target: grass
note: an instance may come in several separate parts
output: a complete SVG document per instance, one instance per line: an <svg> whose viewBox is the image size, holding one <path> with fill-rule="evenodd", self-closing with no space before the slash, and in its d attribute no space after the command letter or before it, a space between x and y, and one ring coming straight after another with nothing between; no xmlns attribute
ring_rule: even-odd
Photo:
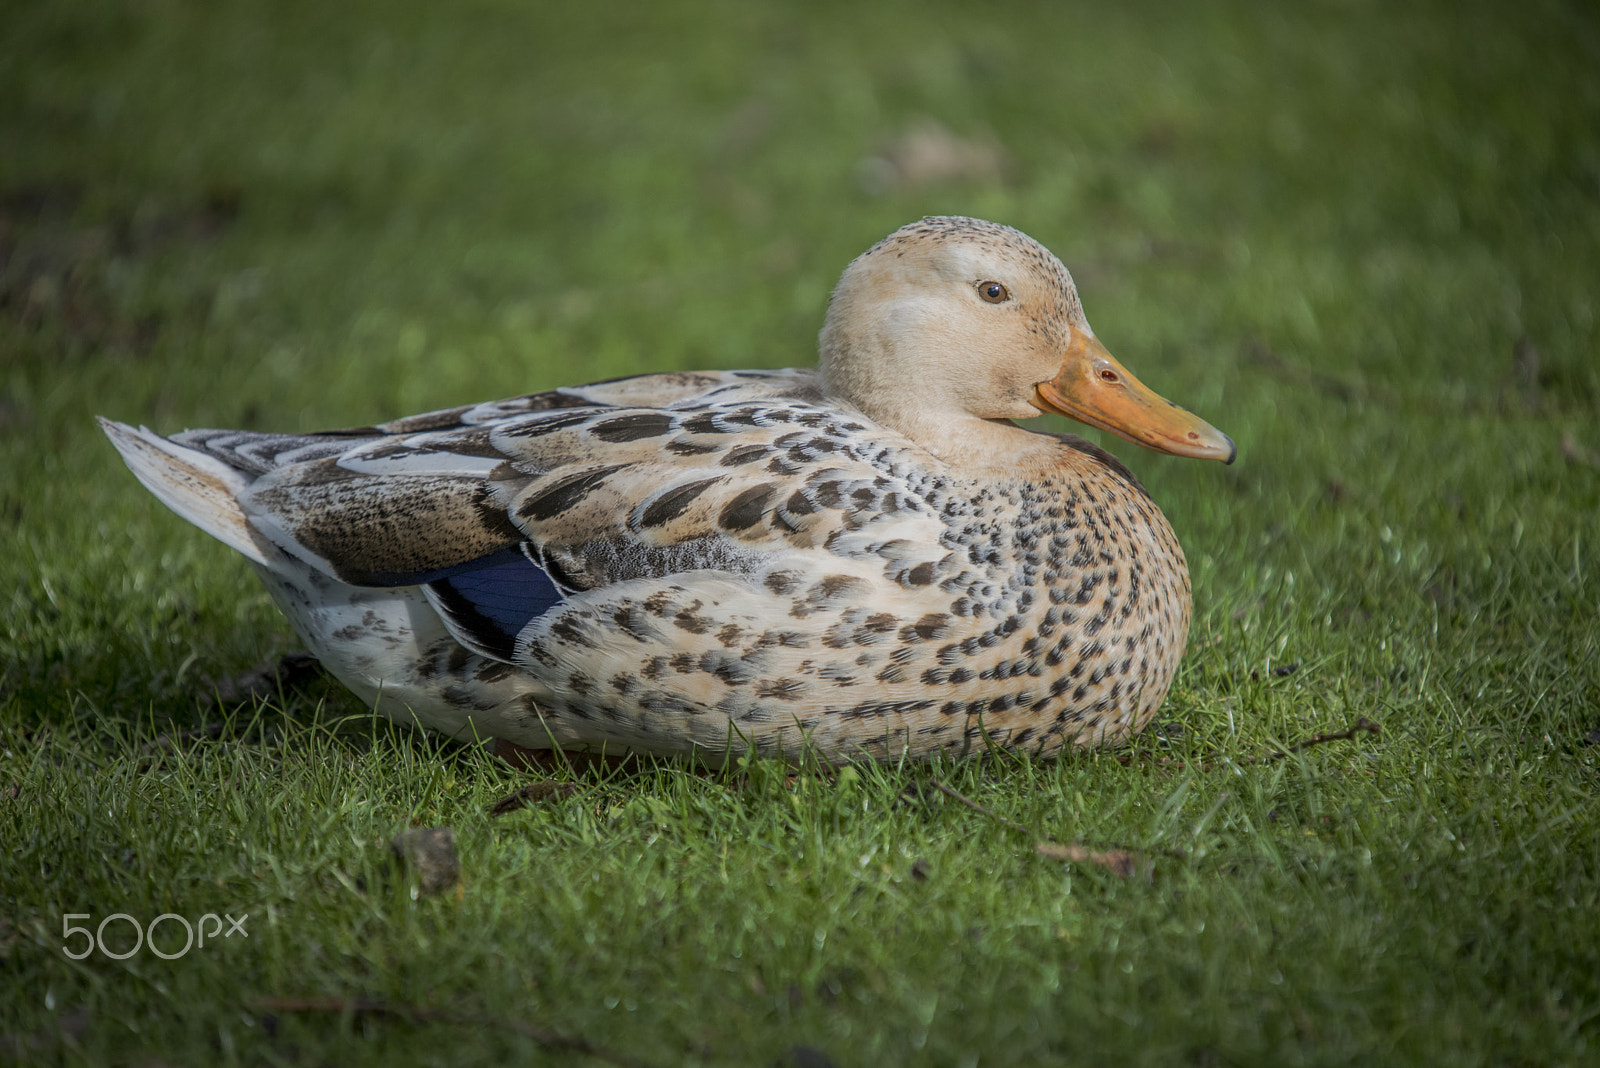
<svg viewBox="0 0 1600 1068"><path fill-rule="evenodd" d="M14 3L0 15L0 599L0 1049L18 1059L71 1063L583 1063L585 1055L539 1043L540 1027L654 1063L1600 1064L1600 422L1600 21L1582 4L1117 5L628 5L113 3ZM496 818L489 808L529 780L480 752L377 724L338 688L316 682L219 714L217 687L296 644L243 562L161 509L127 474L91 423L95 412L150 425L323 428L637 371L807 363L829 287L847 259L904 220L957 211L1013 223L1051 245L1076 272L1096 332L1139 376L1235 436L1242 459L1228 470L1116 449L1144 478L1188 550L1198 612L1183 670L1144 752L799 774L758 762L713 775L674 765L561 775L576 791ZM247 932L175 958L65 956L63 916L248 914ZM409 825L455 829L460 892L414 897L388 842ZM987 165L945 175L892 171L895 139L931 116ZM1039 839L1124 847L1156 860L1149 880L1034 854ZM1383 733L1262 764L1245 759L1365 716ZM1027 832L948 797L938 781Z"/></svg>

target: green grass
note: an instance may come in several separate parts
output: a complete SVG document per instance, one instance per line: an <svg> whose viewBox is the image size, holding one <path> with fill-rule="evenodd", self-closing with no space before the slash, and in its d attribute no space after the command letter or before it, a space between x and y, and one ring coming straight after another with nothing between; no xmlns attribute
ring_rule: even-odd
<svg viewBox="0 0 1600 1068"><path fill-rule="evenodd" d="M525 1034L540 1026L657 1063L1003 1064L1600 1064L1600 22L1585 4L1009 5L586 4L31 3L0 14L0 1054L61 1063L584 1063ZM1096 332L1144 380L1236 437L1241 461L1230 469L1157 457L1113 441L1170 517L1191 559L1197 609L1190 650L1146 756L854 770L842 778L757 764L713 775L678 766L573 775L575 794L493 818L490 806L529 780L481 753L379 725L337 687L313 683L232 713L222 728L169 747L159 737L216 722L215 687L296 644L243 561L166 512L132 480L91 422L95 412L169 431L192 425L328 428L633 371L809 363L827 292L847 260L903 221L938 211L984 215L1033 233L1075 269ZM248 914L247 932L171 960L64 955L63 916ZM867 159L926 116L962 137L1004 145L1003 175L872 186ZM387 843L407 825L449 825L458 835L461 892L414 899ZM1130 847L1157 859L1150 881L1034 855L1042 838ZM1383 733L1258 765L1245 759L1365 716ZM265 1007L283 999L368 999L477 1022ZM937 779L1028 830L1017 831L944 795Z"/></svg>

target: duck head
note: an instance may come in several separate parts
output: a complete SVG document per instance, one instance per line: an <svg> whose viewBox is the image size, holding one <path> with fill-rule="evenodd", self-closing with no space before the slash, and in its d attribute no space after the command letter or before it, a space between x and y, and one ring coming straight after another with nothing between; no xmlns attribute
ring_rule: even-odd
<svg viewBox="0 0 1600 1068"><path fill-rule="evenodd" d="M1070 274L1052 252L1016 229L964 217L929 217L894 232L848 265L834 291L819 342L823 390L940 455L979 457L1005 451L1020 431L1009 421L1057 412L1160 452L1232 463L1235 444L1214 427L1145 386L1104 349L1088 324Z"/></svg>

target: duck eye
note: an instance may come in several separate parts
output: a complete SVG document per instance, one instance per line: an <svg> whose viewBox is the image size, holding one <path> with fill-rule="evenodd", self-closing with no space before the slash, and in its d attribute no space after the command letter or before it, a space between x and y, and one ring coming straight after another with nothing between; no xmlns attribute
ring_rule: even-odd
<svg viewBox="0 0 1600 1068"><path fill-rule="evenodd" d="M984 281L977 284L977 288L980 295L986 302L998 304L1009 299L1009 292L1003 284L995 281Z"/></svg>

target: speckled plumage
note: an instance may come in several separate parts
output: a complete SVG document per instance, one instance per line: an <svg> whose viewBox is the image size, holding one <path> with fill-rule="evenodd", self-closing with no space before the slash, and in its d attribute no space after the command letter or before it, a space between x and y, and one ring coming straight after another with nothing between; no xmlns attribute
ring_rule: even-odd
<svg viewBox="0 0 1600 1068"><path fill-rule="evenodd" d="M1050 756L1066 744L1117 742L1142 727L1164 699L1185 646L1191 595L1183 554L1167 522L1129 472L1109 454L1072 436L1028 434L984 412L974 434L998 433L1015 456L952 453L876 420L834 386L844 342L828 337L849 294L836 293L822 369L649 375L421 415L370 428L306 436L203 430L167 438L111 423L107 428L137 474L178 511L246 553L315 656L380 712L453 734L500 738L530 748L562 747L720 756L746 747L794 758L809 744L829 756L882 758L976 752L991 744ZM1069 275L1047 251L1015 231L974 220L924 220L878 243L851 268L954 241L1038 276L1039 298L993 314L1031 315L1022 330L1056 353L1087 329ZM992 325L983 306L945 311Z"/></svg>

